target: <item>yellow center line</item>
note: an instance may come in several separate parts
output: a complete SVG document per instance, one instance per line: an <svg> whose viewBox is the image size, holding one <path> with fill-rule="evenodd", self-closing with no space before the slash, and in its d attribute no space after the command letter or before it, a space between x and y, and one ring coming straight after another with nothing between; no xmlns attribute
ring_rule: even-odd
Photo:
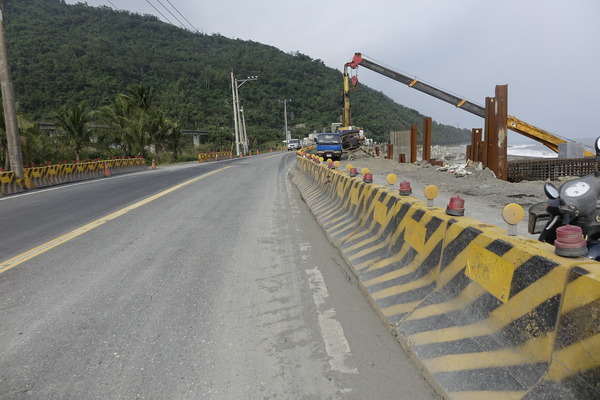
<svg viewBox="0 0 600 400"><path fill-rule="evenodd" d="M287 153L282 153L284 154L278 154L272 155L265 157L264 158L266 159L279 156L285 155Z"/></svg>
<svg viewBox="0 0 600 400"><path fill-rule="evenodd" d="M100 226L109 221L114 219L142 206L192 183L226 169L231 168L231 165L223 168L210 172L198 177L191 179L126 207L85 225L75 229L68 233L51 240L26 252L0 263L0 274L24 262L42 254L51 249L65 243L78 236Z"/></svg>

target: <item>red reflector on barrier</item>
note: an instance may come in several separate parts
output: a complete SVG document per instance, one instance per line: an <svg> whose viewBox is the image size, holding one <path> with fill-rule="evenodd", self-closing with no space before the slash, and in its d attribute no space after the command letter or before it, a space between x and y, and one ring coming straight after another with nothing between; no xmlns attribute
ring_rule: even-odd
<svg viewBox="0 0 600 400"><path fill-rule="evenodd" d="M447 207L446 212L448 215L457 216L464 216L464 203L465 203L464 199L463 199L458 196L454 196L456 197L451 197L450 201Z"/></svg>
<svg viewBox="0 0 600 400"><path fill-rule="evenodd" d="M587 252L587 242L583 239L581 227L572 225L565 225L556 229L556 240L554 241L555 249L555 253L558 255L568 257L577 257L585 255Z"/></svg>
<svg viewBox="0 0 600 400"><path fill-rule="evenodd" d="M404 196L411 195L412 193L412 189L410 183L411 182L404 181L400 183L399 190L399 194Z"/></svg>

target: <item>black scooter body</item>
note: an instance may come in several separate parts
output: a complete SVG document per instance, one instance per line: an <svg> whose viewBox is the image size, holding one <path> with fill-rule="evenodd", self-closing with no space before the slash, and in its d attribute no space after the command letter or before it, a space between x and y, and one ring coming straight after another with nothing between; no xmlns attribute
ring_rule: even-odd
<svg viewBox="0 0 600 400"><path fill-rule="evenodd" d="M586 257L600 261L600 209L598 202L600 195L600 171L596 173L566 182L557 188L551 183L544 184L544 191L548 199L548 203L538 203L529 208L529 221L528 230L530 234L540 233L538 240L553 244L556 238L556 229L567 224L578 226L582 229L583 236L586 238L588 250ZM596 161L600 161L600 136L596 141Z"/></svg>

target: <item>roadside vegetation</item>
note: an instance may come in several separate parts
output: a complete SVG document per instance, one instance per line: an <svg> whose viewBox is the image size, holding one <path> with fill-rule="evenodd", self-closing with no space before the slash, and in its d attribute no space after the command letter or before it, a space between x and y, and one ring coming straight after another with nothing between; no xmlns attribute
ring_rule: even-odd
<svg viewBox="0 0 600 400"><path fill-rule="evenodd" d="M164 23L150 15L141 15L105 7L91 7L83 3L69 5L60 0L21 0L6 2L4 18L25 162L30 164L111 156L147 156L150 150L157 159L180 160L194 157L199 151L232 150L233 130L231 72L240 80L252 75L259 78L239 88L250 148L255 149L281 146L284 138L284 114L283 99L293 99L287 106L288 127L293 138L302 138L311 133L331 130L331 123L338 122L342 96L342 77L340 71L299 52L284 52L276 48L251 41L227 38L219 34L187 30ZM361 86L352 96L352 122L364 128L367 136L378 142L386 142L390 131L407 130L413 124L421 126L424 115L396 103L380 92ZM433 122L433 140L435 144L465 143L470 137L469 131ZM206 131L200 148L193 149L192 137L180 134L186 129ZM56 123L61 135L49 136L40 123ZM0 150L0 166L6 165L4 145ZM0 137L4 144L5 136L2 130ZM341 68L346 60L339 60Z"/></svg>
<svg viewBox="0 0 600 400"><path fill-rule="evenodd" d="M21 114L18 119L23 159L26 167L43 166L53 164L85 162L93 160L126 157L134 157L155 158L158 163L196 160L199 149L193 146L192 139L184 136L178 123L166 117L163 112L152 105L153 91L140 84L128 89L126 93L117 95L111 104L95 110L89 108L83 103L61 107L59 111L53 114L51 120L55 128L51 134ZM2 147L0 154L0 164L4 170L9 169L7 155L7 141L2 110L0 108L0 140ZM218 146L204 145L203 151L224 150Z"/></svg>

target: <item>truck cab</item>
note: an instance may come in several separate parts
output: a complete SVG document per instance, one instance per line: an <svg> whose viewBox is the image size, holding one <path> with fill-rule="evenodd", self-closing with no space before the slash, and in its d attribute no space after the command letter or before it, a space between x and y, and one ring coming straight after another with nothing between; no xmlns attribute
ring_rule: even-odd
<svg viewBox="0 0 600 400"><path fill-rule="evenodd" d="M316 145L316 154L326 160L330 158L333 160L337 160L341 159L342 153L342 142L340 136L340 134L336 132L336 133L318 133L315 139Z"/></svg>
<svg viewBox="0 0 600 400"><path fill-rule="evenodd" d="M290 139L287 144L288 151L293 150L297 150L301 148L302 147L300 142L299 139Z"/></svg>

